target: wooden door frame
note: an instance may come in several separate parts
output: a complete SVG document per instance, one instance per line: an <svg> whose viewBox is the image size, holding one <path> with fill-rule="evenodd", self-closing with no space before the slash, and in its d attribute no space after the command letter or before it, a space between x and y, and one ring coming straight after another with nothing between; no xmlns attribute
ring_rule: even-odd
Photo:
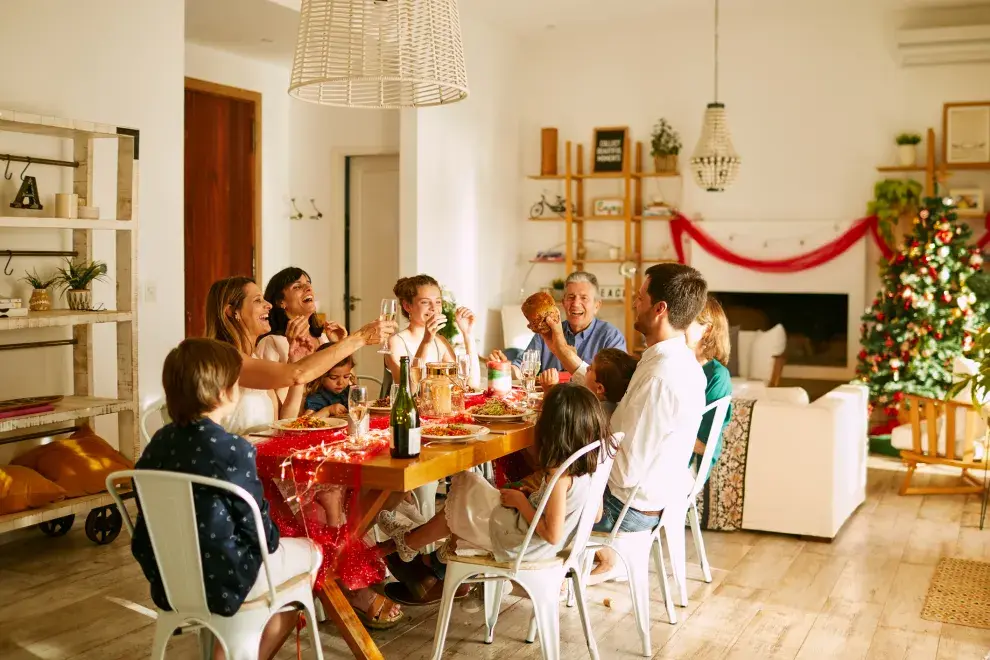
<svg viewBox="0 0 990 660"><path fill-rule="evenodd" d="M394 147L336 147L331 150L331 172L332 190L335 194L331 194L330 219L332 223L330 253L336 263L343 264L343 274L338 281L345 283L349 278L349 246L347 240L347 226L349 213L350 179L350 158L370 156L399 156L400 152ZM333 296L335 300L327 311L329 318L343 319L350 313L344 300L348 293L348 284L343 284L339 295ZM400 226L401 224L401 168L400 170ZM335 246L339 246L339 252L334 251Z"/></svg>
<svg viewBox="0 0 990 660"><path fill-rule="evenodd" d="M254 195L251 218L253 253L253 272L249 275L258 281L262 272L262 224L261 220L262 194L262 93L186 76L184 89L251 102L254 106L254 119L253 124L254 146L252 153L254 177Z"/></svg>

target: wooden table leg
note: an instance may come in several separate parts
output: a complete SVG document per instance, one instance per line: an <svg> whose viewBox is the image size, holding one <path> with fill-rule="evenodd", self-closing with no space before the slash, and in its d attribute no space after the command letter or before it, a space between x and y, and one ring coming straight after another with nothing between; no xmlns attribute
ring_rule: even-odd
<svg viewBox="0 0 990 660"><path fill-rule="evenodd" d="M356 658L363 660L384 660L384 656L377 647L336 581L332 579L328 579L319 594L327 615L337 627L348 646Z"/></svg>
<svg viewBox="0 0 990 660"><path fill-rule="evenodd" d="M322 601L327 615L336 626L355 657L361 660L384 660L384 657L374 642L335 579L331 576L327 576L326 583L318 594ZM367 508L355 517L356 522L352 528L355 538L362 538L373 524L378 514L391 494L388 490L373 493L373 498Z"/></svg>

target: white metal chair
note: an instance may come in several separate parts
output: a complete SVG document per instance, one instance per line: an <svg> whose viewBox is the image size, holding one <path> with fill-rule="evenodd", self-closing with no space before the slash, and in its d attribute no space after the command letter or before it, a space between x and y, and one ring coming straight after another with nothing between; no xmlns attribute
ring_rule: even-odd
<svg viewBox="0 0 990 660"><path fill-rule="evenodd" d="M383 383L382 379L374 376L362 375L358 375L357 379L360 384L363 381L369 381L381 387Z"/></svg>
<svg viewBox="0 0 990 660"><path fill-rule="evenodd" d="M684 522L689 510L693 511L692 524L696 546L707 582L711 581L710 570L704 548L700 527L695 525L698 517L695 503L698 492L704 486L731 397L724 397L705 407L703 415L714 409L714 418L697 478L692 483L686 500L676 493L672 493L672 501L664 507L657 527L651 531L635 532L622 532L618 531L640 486L638 485L620 513L613 530L606 536L594 534L589 542L585 558L585 573L590 572L593 558L592 548L608 547L614 550L622 562L627 572L631 597L645 657L652 656L649 609L649 560L652 553L660 582L669 622L676 625L677 619L663 558L661 532L665 538L675 584L682 608L687 606L685 533ZM649 471L644 479L649 479Z"/></svg>
<svg viewBox="0 0 990 660"><path fill-rule="evenodd" d="M687 498L688 512L694 542L704 580L707 584L712 581L711 569L705 550L697 507L697 497L707 482L714 455L715 449L720 438L731 401L731 396L726 396L708 405L705 409L704 414L714 409L714 416L699 469ZM684 536L673 531L673 527L666 531L673 573L681 596L682 606L687 606L686 568L686 553Z"/></svg>
<svg viewBox="0 0 990 660"><path fill-rule="evenodd" d="M147 427L152 415L159 414L163 424L167 424L171 421L167 411L165 398L161 397L149 404L141 414L140 425L144 446L150 443L152 434Z"/></svg>
<svg viewBox="0 0 990 660"><path fill-rule="evenodd" d="M580 562L600 505L614 457L602 451L600 463L593 475L587 502L582 512L569 550L564 550L555 557L543 560L525 561L524 557L556 482L569 466L585 454L599 447L604 447L604 443L592 443L577 451L564 462L549 483L522 544L518 558L511 562L499 562L490 557L455 556L448 560L444 582L444 590L436 627L433 660L441 659L448 629L456 590L464 583L484 583L487 632L486 643L492 642L506 579L518 583L531 598L534 608L534 618L529 637L531 642L538 630L544 660L558 660L560 654L559 625L559 590L565 578L571 578L590 655L596 660L599 656L586 606L584 582ZM621 443L622 433L614 435L616 443Z"/></svg>
<svg viewBox="0 0 990 660"><path fill-rule="evenodd" d="M261 513L253 497L243 488L221 480L169 471L128 470L111 473L105 482L120 511L128 531L133 535L134 526L114 483L132 478L164 587L172 611L157 610L157 622L151 658L155 660L164 658L168 641L176 631L199 631L204 657L212 657L209 631L219 640L228 660L257 660L262 631L270 618L276 613L297 610L299 604L306 615L317 659L323 659L309 572L298 575L279 585L273 583ZM243 500L252 512L268 588L266 595L244 603L230 618L209 612L204 587L193 495L193 484L223 490Z"/></svg>

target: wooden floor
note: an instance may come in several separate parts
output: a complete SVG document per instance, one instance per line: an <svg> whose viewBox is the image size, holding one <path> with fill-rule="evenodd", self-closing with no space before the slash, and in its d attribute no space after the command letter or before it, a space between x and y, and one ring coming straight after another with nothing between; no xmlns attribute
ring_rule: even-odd
<svg viewBox="0 0 990 660"><path fill-rule="evenodd" d="M680 624L669 626L655 588L651 614L654 658L855 659L939 660L986 659L990 653L990 631L922 620L919 615L936 562L944 556L990 560L990 531L979 531L979 499L956 496L898 497L895 488L902 474L897 462L871 458L868 499L832 544L759 533L704 534L715 579L711 585L701 581L696 566L689 566L690 608L679 610ZM0 547L0 657L5 660L132 659L148 657L154 621L142 610L150 605L147 585L130 554L125 531L112 546L96 548L78 530L61 539L47 539L35 530L25 530ZM480 601L468 599L456 605L445 657L478 660L517 660L540 657L539 646L523 643L531 609L527 601L511 595L505 599L494 645L483 645ZM625 584L611 584L591 588L591 610L602 659L638 657L639 644ZM374 635L387 658L414 660L430 657L435 625L435 608L408 609L406 620L394 630ZM562 657L588 658L576 610L562 610ZM349 657L330 624L322 624L321 631L327 658ZM195 641L188 637L174 640L168 658L195 658ZM288 643L278 658L296 658L295 643ZM944 481L941 475L922 475L921 480ZM304 656L310 647L303 637Z"/></svg>

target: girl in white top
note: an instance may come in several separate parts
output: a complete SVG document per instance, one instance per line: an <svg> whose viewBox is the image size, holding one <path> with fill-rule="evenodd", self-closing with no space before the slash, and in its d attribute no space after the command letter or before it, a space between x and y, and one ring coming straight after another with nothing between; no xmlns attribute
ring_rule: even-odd
<svg viewBox="0 0 990 660"><path fill-rule="evenodd" d="M407 328L392 337L389 344L390 354L385 356L385 365L395 381L399 372L399 361L402 356L422 359L425 363L436 362L454 362L456 358L453 347L448 340L438 334L446 326L447 319L442 310L443 300L439 283L432 277L422 274L399 279L392 289L401 306L402 314L409 322ZM468 384L473 388L477 388L480 380L480 369L473 337L475 317L472 311L465 307L458 307L455 313L455 322L464 340L465 349L471 360L471 371Z"/></svg>
<svg viewBox="0 0 990 660"><path fill-rule="evenodd" d="M508 488L499 491L475 472L463 472L454 476L444 510L423 525L411 530L390 511L383 511L378 518L379 527L393 539L379 545L383 553L397 552L403 561L411 561L422 548L447 536L451 539L438 552L442 562L454 551L486 551L502 562L517 558L530 525L537 524L524 558L531 560L552 557L570 542L590 493L591 476L599 466L602 450L614 455L616 446L611 436L608 419L596 397L586 388L571 383L553 387L548 393L534 433L540 465L547 473L539 489L528 497L519 490ZM537 508L554 473L577 450L591 443L602 443L599 448L586 454L572 464L556 483L540 520L534 521Z"/></svg>
<svg viewBox="0 0 990 660"><path fill-rule="evenodd" d="M265 288L264 298L271 306L268 320L272 330L259 341L255 354L260 358L285 364L289 362L289 345L294 341L300 345L295 358L311 354L323 344L338 342L347 336L347 330L336 322L319 323L316 314L316 298L310 276L301 268L289 267L275 274ZM280 418L293 418L299 415L304 401L304 385L291 388L279 388L275 392L278 401Z"/></svg>

